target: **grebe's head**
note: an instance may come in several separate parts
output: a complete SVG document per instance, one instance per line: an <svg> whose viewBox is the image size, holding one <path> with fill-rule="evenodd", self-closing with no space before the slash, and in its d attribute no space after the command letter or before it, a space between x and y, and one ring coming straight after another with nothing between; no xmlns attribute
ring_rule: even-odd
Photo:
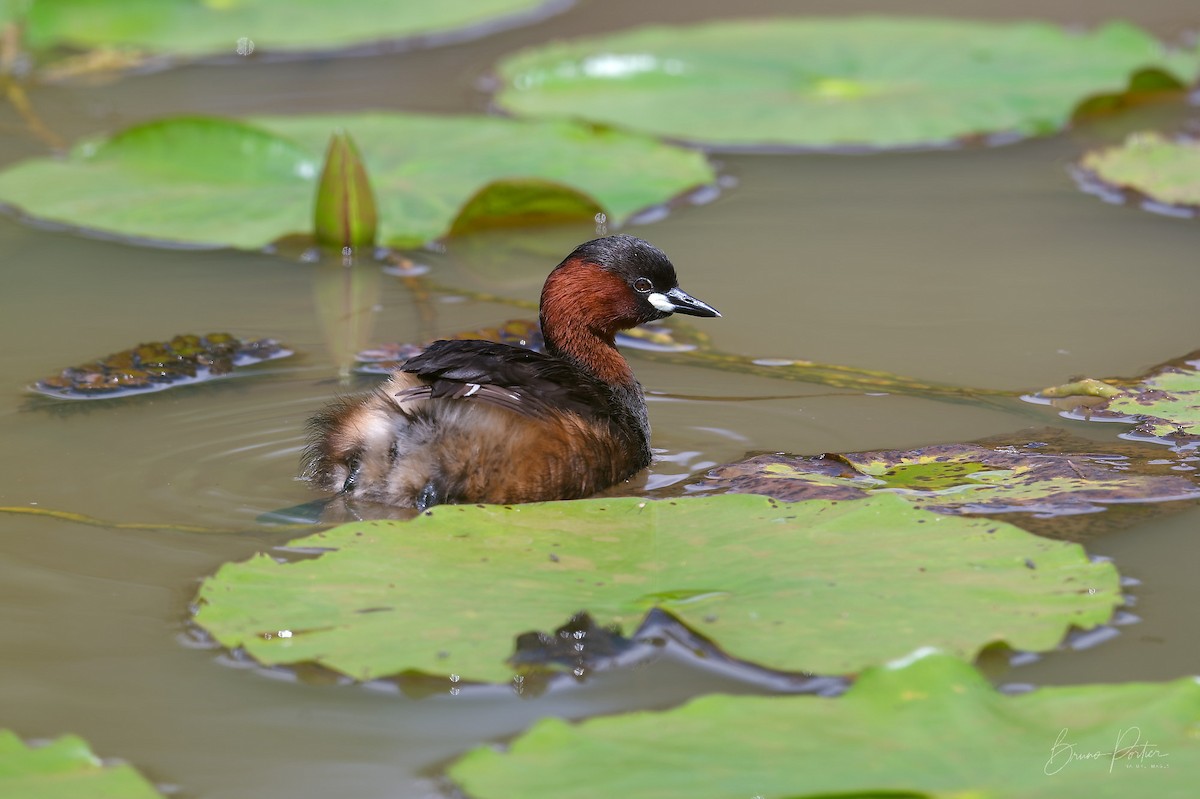
<svg viewBox="0 0 1200 799"><path fill-rule="evenodd" d="M583 325L609 338L618 331L663 318L675 313L704 317L720 317L719 312L709 305L689 295L679 287L674 266L663 252L642 239L622 234L595 239L579 246L550 273L542 292L542 326L554 330L573 324Z"/></svg>

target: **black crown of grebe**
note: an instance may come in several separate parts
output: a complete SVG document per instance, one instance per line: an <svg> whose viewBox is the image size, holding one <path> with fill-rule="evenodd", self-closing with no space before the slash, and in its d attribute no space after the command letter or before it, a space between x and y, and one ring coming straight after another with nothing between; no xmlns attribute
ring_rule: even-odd
<svg viewBox="0 0 1200 799"><path fill-rule="evenodd" d="M651 462L650 431L642 388L613 342L617 332L678 313L704 317L721 316L714 308L680 290L673 264L661 250L636 237L615 234L581 244L550 273L541 292L540 317L546 353L480 340L439 340L403 364L380 389L333 403L310 421L312 438L305 455L304 475L321 487L349 498L423 509L445 503L513 503L585 497L632 476Z"/></svg>

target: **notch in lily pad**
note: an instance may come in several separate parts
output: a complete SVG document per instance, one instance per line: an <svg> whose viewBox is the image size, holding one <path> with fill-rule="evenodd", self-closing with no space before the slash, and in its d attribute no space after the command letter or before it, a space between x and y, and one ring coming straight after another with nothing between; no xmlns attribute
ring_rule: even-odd
<svg viewBox="0 0 1200 799"><path fill-rule="evenodd" d="M337 130L331 136L320 181L318 185L314 213L314 235L319 244L341 248L372 247L376 241L378 226L377 206L365 165L351 136L345 130Z"/></svg>

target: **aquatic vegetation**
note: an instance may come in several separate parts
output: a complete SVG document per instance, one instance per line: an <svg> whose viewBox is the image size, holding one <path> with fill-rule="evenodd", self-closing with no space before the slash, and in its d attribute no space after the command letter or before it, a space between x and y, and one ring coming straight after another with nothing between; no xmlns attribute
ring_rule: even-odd
<svg viewBox="0 0 1200 799"><path fill-rule="evenodd" d="M1133 429L1123 434L1125 438L1163 443L1184 451L1200 445L1200 352L1194 352L1184 357L1156 367L1140 378L1095 379L1079 380L1060 386L1047 388L1023 399L1041 404L1051 404L1061 409L1067 418L1134 424Z"/></svg>
<svg viewBox="0 0 1200 799"><path fill-rule="evenodd" d="M563 7L562 3L543 0L442 0L435 4L408 3L391 0L345 0L335 6L320 2L298 3L275 0L238 0L234 2L190 2L186 0L125 0L121 2L95 2L91 0L57 0L29 3L22 19L32 48L62 47L133 52L142 56L195 57L219 55L273 55L322 52L363 46L384 49L406 43L410 45L451 41L537 19Z"/></svg>
<svg viewBox="0 0 1200 799"><path fill-rule="evenodd" d="M907 17L850 17L846 18L789 18L714 22L686 27L649 27L532 48L504 59L498 66L497 103L510 112L526 116L579 118L719 149L858 149L927 147L1045 135L1066 127L1076 106L1092 95L1125 92L1132 74L1149 66L1190 83L1200 66L1198 52L1170 52L1146 32L1125 23L1113 23L1083 34L1040 22L1007 23Z"/></svg>
<svg viewBox="0 0 1200 799"><path fill-rule="evenodd" d="M1076 175L1083 190L1106 197L1137 202L1145 209L1173 216L1194 217L1200 215L1200 142L1187 139L1172 139L1155 132L1141 132L1129 136L1123 144L1089 151L1080 159Z"/></svg>
<svg viewBox="0 0 1200 799"><path fill-rule="evenodd" d="M32 159L0 171L0 199L37 218L151 244L261 248L289 235L311 234L318 181L331 132L343 130L356 142L376 197L379 242L388 246L418 246L453 232L526 218L592 218L600 206L613 226L620 226L635 213L715 181L715 174L703 155L638 135L599 130L574 122L523 122L493 117L360 113L343 115L266 117L238 120L203 117L177 117L144 123L106 137L85 140L72 147L66 159Z"/></svg>
<svg viewBox="0 0 1200 799"><path fill-rule="evenodd" d="M1070 628L1087 629L1106 622L1122 599L1112 564L1090 562L1080 546L1039 538L1002 522L941 515L915 508L896 496L878 496L854 502L781 503L762 497L730 495L676 500L600 499L515 506L441 506L406 522L352 523L290 542L287 548L321 555L285 564L266 554L223 567L199 589L195 622L228 648L239 648L263 664L317 663L361 681L409 672L456 675L465 681L506 682L520 669L512 662L514 638L528 631L551 631L582 609L604 628L615 624L628 636L651 609L667 612L735 658L777 671L850 674L925 645L935 645L964 659L1001 640L1017 649L1040 651L1055 647Z"/></svg>
<svg viewBox="0 0 1200 799"><path fill-rule="evenodd" d="M352 138L343 131L336 131L330 140L316 194L314 213L314 237L318 243L339 248L370 247L376 242L378 221L377 205L364 164Z"/></svg>
<svg viewBox="0 0 1200 799"><path fill-rule="evenodd" d="M1044 518L1100 511L1116 503L1161 502L1200 498L1200 484L1179 474L1149 474L1132 471L1129 459L1097 453L1059 454L1039 451L1040 447L986 447L970 444L932 445L911 451L880 451L801 457L782 454L765 454L715 468L692 489L761 494L783 500L822 499L852 500L882 493L894 494L919 507L946 514L1031 513Z"/></svg>
<svg viewBox="0 0 1200 799"><path fill-rule="evenodd" d="M543 719L502 749L480 746L449 767L448 774L473 799L583 799L621 794L712 799L746 795L810 798L838 796L905 797L987 796L996 799L1123 799L1129 796L1186 797L1192 792L1200 755L1194 741L1200 710L1200 685L1192 677L1165 683L1045 687L1015 696L998 692L977 670L953 657L924 650L900 661L871 667L838 700L810 697L705 696L665 712L646 711L571 723L555 718Z"/></svg>
<svg viewBox="0 0 1200 799"><path fill-rule="evenodd" d="M136 770L128 764L102 762L90 749L85 741L75 735L65 735L41 745L26 745L10 730L0 729L0 796L27 799L75 799L79 797L104 797L108 799L161 799L162 795Z"/></svg>
<svg viewBox="0 0 1200 799"><path fill-rule="evenodd" d="M60 399L88 399L111 398L161 390L229 376L238 368L289 356L294 354L273 339L242 340L227 333L210 333L203 336L188 334L177 335L168 342L147 343L80 365L63 369L59 374L39 380L32 387L34 391Z"/></svg>

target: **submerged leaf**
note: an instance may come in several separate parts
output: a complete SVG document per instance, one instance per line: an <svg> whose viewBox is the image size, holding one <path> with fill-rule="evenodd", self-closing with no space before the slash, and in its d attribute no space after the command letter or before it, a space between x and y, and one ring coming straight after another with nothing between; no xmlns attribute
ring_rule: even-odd
<svg viewBox="0 0 1200 799"><path fill-rule="evenodd" d="M352 138L345 131L336 131L331 137L326 154L325 163L317 189L314 217L314 234L318 243L333 247L348 248L370 247L374 244L377 232L377 213L375 199L365 167Z"/></svg>
<svg viewBox="0 0 1200 799"><path fill-rule="evenodd" d="M600 626L618 625L628 635L652 608L666 611L734 657L776 670L847 674L930 643L967 658L997 640L1028 651L1054 647L1071 627L1088 628L1105 622L1120 599L1117 575L1110 563L1091 563L1079 546L1041 539L1001 522L934 515L888 495L851 503L810 502L783 504L756 496L721 496L653 502L633 499L591 500L518 506L440 506L410 522L353 523L292 542L288 548L324 553L313 559L281 564L267 554L224 567L201 586L195 621L226 647L239 647L264 664L317 663L361 680L412 671L456 675L468 681L505 681L513 675L514 637L530 630L551 631L582 609Z"/></svg>
<svg viewBox="0 0 1200 799"><path fill-rule="evenodd" d="M1200 442L1200 350L1182 358L1157 367L1138 380L1110 379L1106 381L1083 381L1084 389L1078 382L1051 388L1023 399L1042 404L1051 404L1063 410L1062 415L1069 418L1104 421L1125 421L1136 426L1123 437L1169 444L1180 449L1195 448ZM1098 398L1085 385L1114 383L1117 393L1106 392Z"/></svg>
<svg viewBox="0 0 1200 799"><path fill-rule="evenodd" d="M1006 799L1126 799L1133 796L1184 797L1193 795L1200 756L1195 740L1200 730L1200 685L1190 677L1167 683L1047 687L1016 696L1001 695L973 667L945 655L920 652L904 661L870 669L840 698L801 697L706 696L666 712L639 712L572 723L545 718L504 748L478 747L450 767L448 774L473 799L591 799L598 796L652 796L658 799L724 799L747 796L802 798L912 796Z"/></svg>
<svg viewBox="0 0 1200 799"><path fill-rule="evenodd" d="M561 212L565 186L600 203L612 224L621 225L636 212L713 182L716 177L703 155L641 137L559 122L527 123L491 117L454 117L367 113L337 116L265 117L249 121L184 117L148 122L106 139L88 140L74 147L66 160L33 159L0 171L0 199L33 216L64 224L143 240L207 246L262 247L290 234L311 232L316 182L331 129L343 129L354 136L375 189L381 242L391 246L419 245L448 233L463 204L484 187L502 180L524 190L503 192L504 203L471 210L471 226L483 225L485 213L496 212L509 221L528 212L540 215L547 210L547 197L531 189L536 185L552 186L550 206ZM581 203L573 200L572 216Z"/></svg>
<svg viewBox="0 0 1200 799"><path fill-rule="evenodd" d="M1169 53L1147 33L1125 23L1113 23L1085 34L1042 23L1009 23L862 16L847 18L791 18L716 22L686 27L652 27L530 49L503 60L498 69L502 84L496 101L507 110L523 115L580 118L719 148L879 148L941 145L991 134L1029 136L1053 133L1067 125L1073 108L1090 94L1123 90L1134 71L1152 67L1190 83L1200 65L1197 52Z"/></svg>
<svg viewBox="0 0 1200 799"><path fill-rule="evenodd" d="M1168 211L1173 215L1200 216L1200 142L1189 140L1172 140L1152 131L1130 135L1122 145L1089 151L1081 160L1081 179L1084 189L1098 193L1096 183L1108 195L1115 191L1139 195L1153 202L1144 205L1151 210Z"/></svg>
<svg viewBox="0 0 1200 799"><path fill-rule="evenodd" d="M0 796L24 799L80 799L84 797L102 797L106 799L161 799L161 794L140 774L128 764L104 764L91 751L85 741L74 735L65 735L42 746L26 746L12 731L0 729Z"/></svg>

